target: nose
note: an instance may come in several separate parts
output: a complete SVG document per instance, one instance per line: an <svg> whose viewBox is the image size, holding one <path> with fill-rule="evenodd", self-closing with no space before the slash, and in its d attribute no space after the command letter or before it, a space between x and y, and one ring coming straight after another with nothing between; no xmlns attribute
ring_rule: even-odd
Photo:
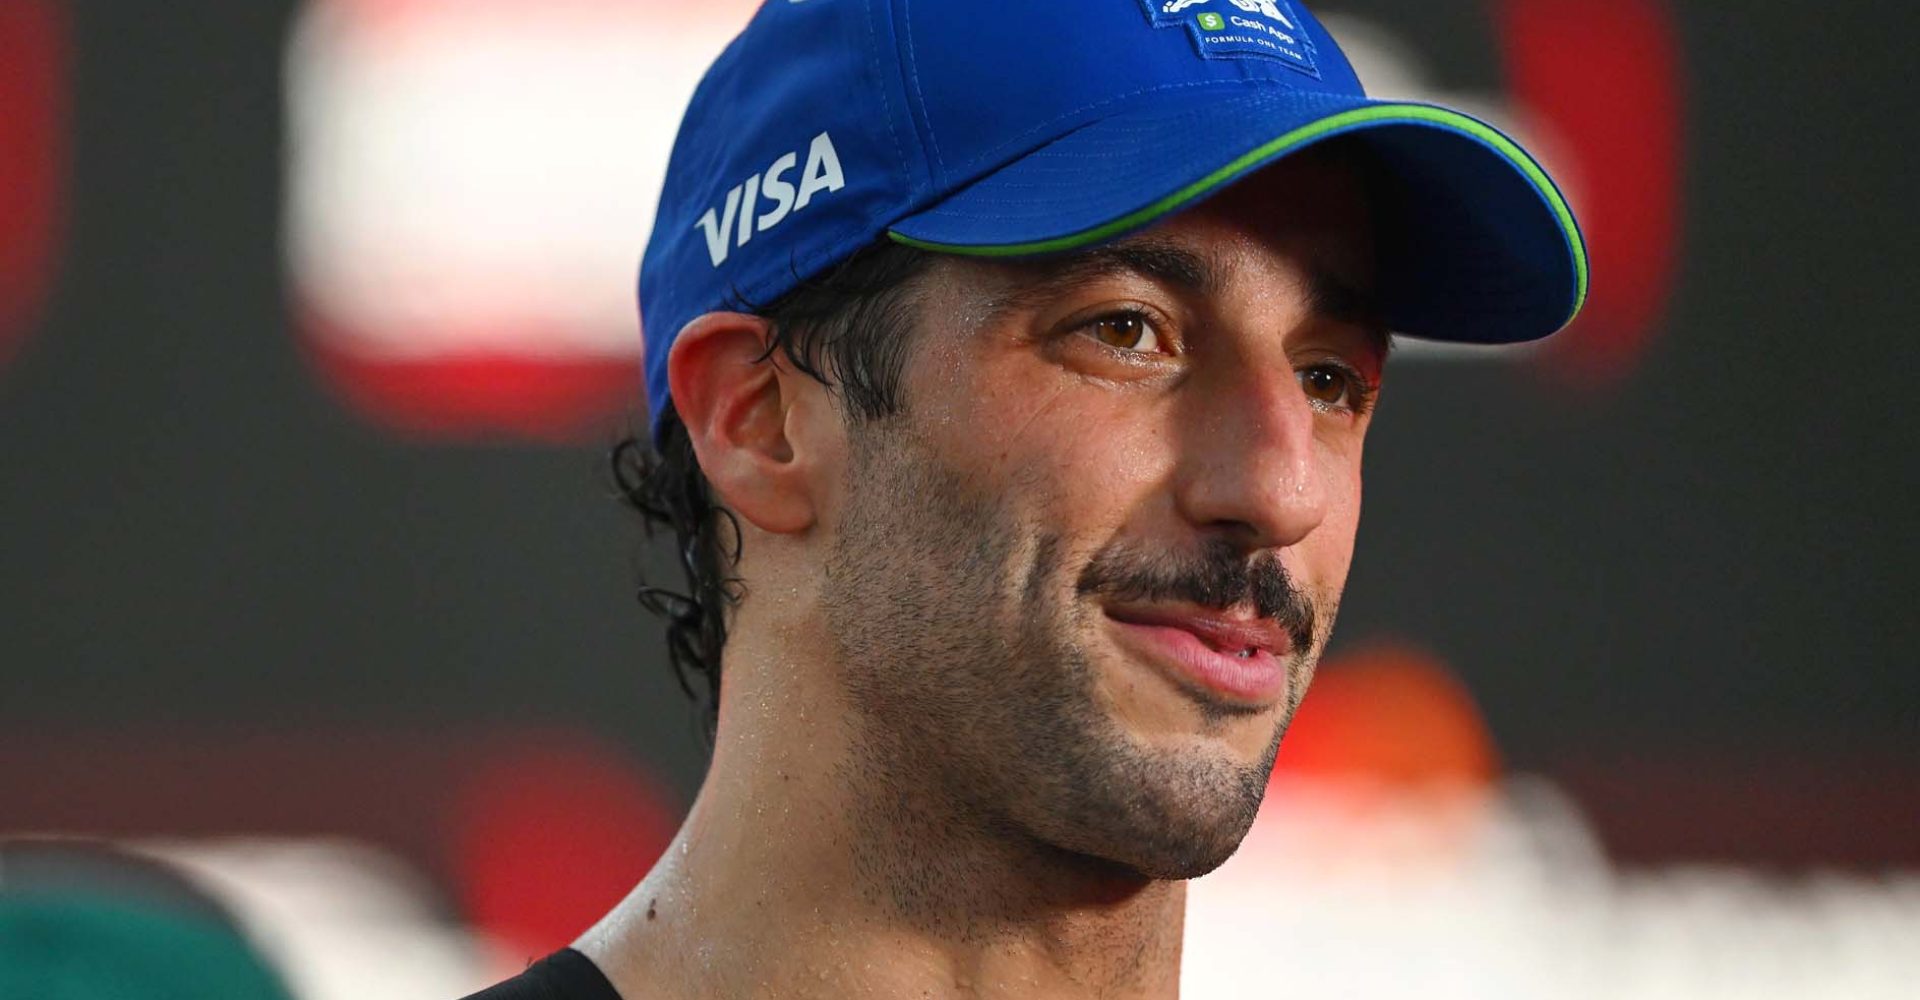
<svg viewBox="0 0 1920 1000"><path fill-rule="evenodd" d="M1308 536L1327 517L1331 492L1315 435L1316 414L1295 374L1286 367L1242 366L1194 395L1195 419L1182 422L1188 428L1177 473L1176 500L1183 516L1198 528L1225 536L1249 549L1290 547Z"/></svg>

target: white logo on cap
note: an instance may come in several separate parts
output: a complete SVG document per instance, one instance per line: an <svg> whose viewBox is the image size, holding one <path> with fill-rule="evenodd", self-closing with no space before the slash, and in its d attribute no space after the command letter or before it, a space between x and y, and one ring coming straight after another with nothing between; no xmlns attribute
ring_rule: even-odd
<svg viewBox="0 0 1920 1000"><path fill-rule="evenodd" d="M1274 0L1229 0L1233 5L1246 12L1259 14L1276 21L1293 30L1298 30L1297 26L1287 17ZM1169 0L1162 8L1165 13L1170 14L1178 13L1189 8L1214 1L1215 0Z"/></svg>
<svg viewBox="0 0 1920 1000"><path fill-rule="evenodd" d="M766 232L788 219L792 213L805 209L817 194L837 192L846 185L840 158L828 133L822 132L812 140L798 187L783 177L798 165L798 153L783 154L764 170L727 191L723 207L707 209L696 225L703 233L714 268L724 263L733 248L747 244L757 232ZM755 217L763 198L772 204L771 209Z"/></svg>

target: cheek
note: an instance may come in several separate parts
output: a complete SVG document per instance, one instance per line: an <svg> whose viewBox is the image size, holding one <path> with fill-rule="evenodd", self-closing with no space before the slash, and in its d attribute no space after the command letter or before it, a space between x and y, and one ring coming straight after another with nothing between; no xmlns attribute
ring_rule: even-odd
<svg viewBox="0 0 1920 1000"><path fill-rule="evenodd" d="M982 483L1001 493L1007 503L1036 514L1047 531L1080 540L1099 540L1110 534L1168 474L1173 436L1126 404L1125 394L1070 378L1020 378L1012 372L984 379L970 399L957 400L944 407L943 445Z"/></svg>
<svg viewBox="0 0 1920 1000"><path fill-rule="evenodd" d="M1337 594L1344 586L1353 558L1362 506L1363 483L1359 447L1337 449L1324 453L1323 473L1327 492L1327 506L1324 518L1315 530L1298 545L1312 586L1329 589Z"/></svg>
<svg viewBox="0 0 1920 1000"><path fill-rule="evenodd" d="M1142 394L1069 371L1019 329L980 326L961 318L939 326L910 361L908 407L939 452L988 488L1036 494L1049 506L1078 509L1084 505L1119 511L1129 508L1142 484L1164 478L1170 437L1159 429ZM934 314L964 318L978 311L969 299L940 303Z"/></svg>

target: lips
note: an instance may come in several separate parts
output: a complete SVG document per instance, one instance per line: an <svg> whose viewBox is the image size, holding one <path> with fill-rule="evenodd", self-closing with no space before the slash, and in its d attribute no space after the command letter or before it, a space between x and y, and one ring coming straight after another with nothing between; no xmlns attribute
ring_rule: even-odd
<svg viewBox="0 0 1920 1000"><path fill-rule="evenodd" d="M1179 687L1202 700L1231 707L1259 710L1277 703L1286 693L1288 681L1285 659L1293 652L1293 639L1281 625L1270 620L1236 619L1185 608L1162 606L1108 607L1107 612L1122 643L1145 655Z"/></svg>

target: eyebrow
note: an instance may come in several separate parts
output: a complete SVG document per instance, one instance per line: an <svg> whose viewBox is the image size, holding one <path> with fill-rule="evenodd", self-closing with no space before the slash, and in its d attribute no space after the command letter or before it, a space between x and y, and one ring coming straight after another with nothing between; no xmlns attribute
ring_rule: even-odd
<svg viewBox="0 0 1920 1000"><path fill-rule="evenodd" d="M1194 295L1217 295L1224 285L1220 268L1202 254L1168 241L1145 238L1091 248L1070 254L1028 262L1039 273L989 305L994 316L1040 304L1080 284L1125 274L1141 275ZM1323 268L1315 268L1308 278L1308 308L1317 315L1366 329L1378 360L1384 362L1392 347L1390 332L1375 296Z"/></svg>
<svg viewBox="0 0 1920 1000"><path fill-rule="evenodd" d="M1323 269L1315 269L1309 278L1308 296L1309 308L1313 313L1336 321L1361 327L1367 333L1377 361L1384 364L1393 348L1393 338L1382 308L1373 293L1355 286Z"/></svg>
<svg viewBox="0 0 1920 1000"><path fill-rule="evenodd" d="M992 302L991 309L995 315L1037 305L1077 285L1120 275L1133 274L1157 280L1185 292L1203 295L1217 293L1221 286L1219 270L1201 255L1170 242L1152 239L1138 239L1027 262L1037 273L1008 294Z"/></svg>
<svg viewBox="0 0 1920 1000"><path fill-rule="evenodd" d="M1324 270L1316 269L1309 277L1307 295L1310 312L1338 321L1365 326L1382 325L1373 295Z"/></svg>

